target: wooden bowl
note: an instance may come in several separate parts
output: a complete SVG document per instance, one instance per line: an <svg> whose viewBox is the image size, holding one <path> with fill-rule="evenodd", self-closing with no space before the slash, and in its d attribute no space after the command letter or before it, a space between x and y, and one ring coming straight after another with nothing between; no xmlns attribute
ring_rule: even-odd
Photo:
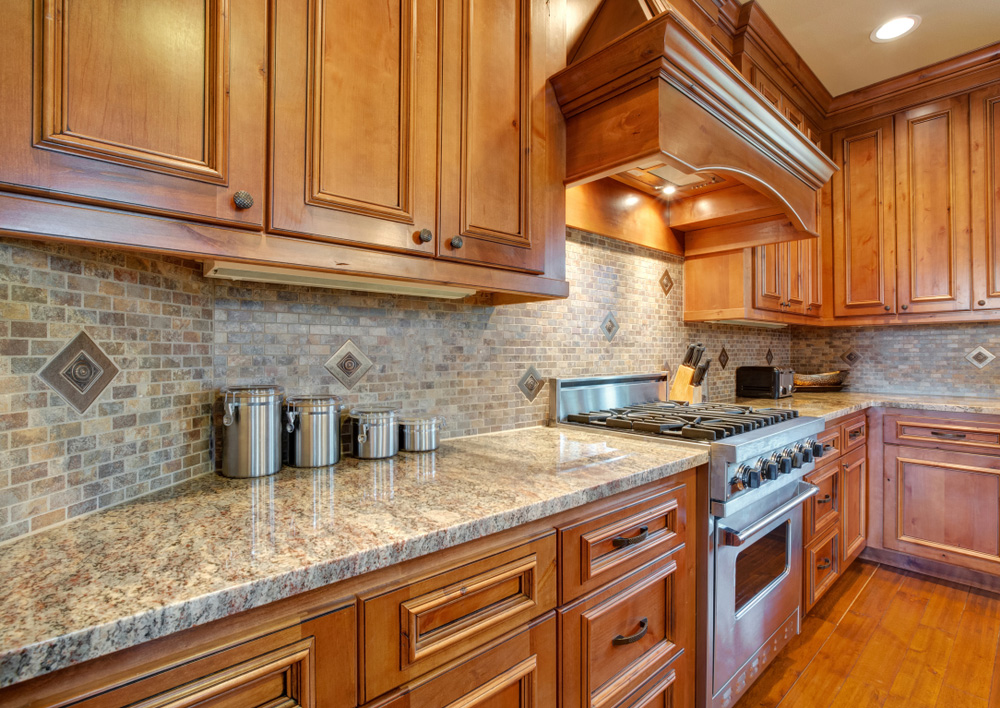
<svg viewBox="0 0 1000 708"><path fill-rule="evenodd" d="M843 385L846 378L850 371L848 370L837 371L815 374L801 374L797 372L794 373L794 384L796 388L807 388L819 386L838 386Z"/></svg>

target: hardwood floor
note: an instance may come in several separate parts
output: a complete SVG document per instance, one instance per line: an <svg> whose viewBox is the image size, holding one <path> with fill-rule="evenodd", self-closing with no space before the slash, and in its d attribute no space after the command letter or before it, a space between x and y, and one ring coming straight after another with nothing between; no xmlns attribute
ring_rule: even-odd
<svg viewBox="0 0 1000 708"><path fill-rule="evenodd" d="M1000 659L997 646L1000 639L1000 596L987 592L864 561L856 561L803 621L801 632L741 699L735 708L866 708L880 706L891 708L981 708L1000 705Z"/></svg>

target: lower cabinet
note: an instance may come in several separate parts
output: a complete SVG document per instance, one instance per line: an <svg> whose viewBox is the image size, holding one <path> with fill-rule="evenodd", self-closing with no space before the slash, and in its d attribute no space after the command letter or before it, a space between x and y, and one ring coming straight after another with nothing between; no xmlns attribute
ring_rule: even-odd
<svg viewBox="0 0 1000 708"><path fill-rule="evenodd" d="M539 620L464 658L414 682L369 705L369 708L547 708L556 705L556 619L551 613Z"/></svg>
<svg viewBox="0 0 1000 708"><path fill-rule="evenodd" d="M817 439L823 446L824 454L817 462L817 468L805 477L805 481L819 487L819 493L807 501L803 510L804 570L803 588L805 607L807 611L818 601L845 569L865 548L867 541L868 513L867 416L863 413L832 421Z"/></svg>
<svg viewBox="0 0 1000 708"><path fill-rule="evenodd" d="M1000 572L1000 457L921 447L885 445L883 544L887 549L992 574Z"/></svg>

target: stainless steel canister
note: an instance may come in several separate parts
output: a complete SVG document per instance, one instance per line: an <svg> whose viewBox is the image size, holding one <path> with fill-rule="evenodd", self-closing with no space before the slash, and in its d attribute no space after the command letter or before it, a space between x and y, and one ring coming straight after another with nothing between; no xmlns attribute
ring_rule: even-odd
<svg viewBox="0 0 1000 708"><path fill-rule="evenodd" d="M278 386L259 385L255 386L232 386L222 388L224 416L222 475L229 477L240 478L260 477L276 473L281 469L281 405L283 389Z"/></svg>
<svg viewBox="0 0 1000 708"><path fill-rule="evenodd" d="M436 450L439 445L439 432L446 427L446 421L442 416L428 415L424 416L408 416L400 419L398 424L400 448L405 451L418 452L424 452Z"/></svg>
<svg viewBox="0 0 1000 708"><path fill-rule="evenodd" d="M309 468L326 467L337 463L340 459L340 412L343 408L341 399L337 396L325 395L301 395L287 397L284 407L285 419L285 448L288 464L294 467Z"/></svg>
<svg viewBox="0 0 1000 708"><path fill-rule="evenodd" d="M397 454L399 445L397 422L398 408L390 406L372 406L352 409L349 414L351 419L352 441L352 452L354 456L364 459L377 459L391 457Z"/></svg>

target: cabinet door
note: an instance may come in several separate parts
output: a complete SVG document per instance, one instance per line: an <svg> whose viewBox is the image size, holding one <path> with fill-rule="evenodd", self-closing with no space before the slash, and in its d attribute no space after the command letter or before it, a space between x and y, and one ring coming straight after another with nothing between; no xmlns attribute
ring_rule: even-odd
<svg viewBox="0 0 1000 708"><path fill-rule="evenodd" d="M867 536L867 447L863 447L845 456L841 462L842 524L841 541L843 545L842 557L845 566L865 548Z"/></svg>
<svg viewBox="0 0 1000 708"><path fill-rule="evenodd" d="M383 3L314 0L275 4L272 85L273 98L271 160L272 168L270 229L277 232L433 256L436 221L438 79L437 74L437 3L432 0L391 0ZM421 231L432 240L421 241Z"/></svg>
<svg viewBox="0 0 1000 708"><path fill-rule="evenodd" d="M834 316L883 315L895 312L895 237L893 124L890 117L855 126L832 134L833 160L842 168L833 174L832 183L834 259Z"/></svg>
<svg viewBox="0 0 1000 708"><path fill-rule="evenodd" d="M546 238L564 238L565 210L559 136L552 131L562 122L548 95L547 78L565 63L557 39L565 35L555 22L563 16L556 3L545 0L457 0L443 4L442 37L441 230L437 251L441 257L536 272L544 271Z"/></svg>
<svg viewBox="0 0 1000 708"><path fill-rule="evenodd" d="M810 246L816 239L784 242L782 245L781 252L783 263L785 291L785 311L805 315L809 293Z"/></svg>
<svg viewBox="0 0 1000 708"><path fill-rule="evenodd" d="M890 549L995 574L1000 572L1000 457L959 453L933 449L886 445L884 459L884 546Z"/></svg>
<svg viewBox="0 0 1000 708"><path fill-rule="evenodd" d="M787 255L783 257L784 244L771 244L754 248L754 276L755 280L754 301L754 308L778 312L785 312L786 270Z"/></svg>
<svg viewBox="0 0 1000 708"><path fill-rule="evenodd" d="M465 656L462 661L452 663L445 671L433 673L402 687L381 700L369 704L368 708L551 708L556 705L556 620L551 614L532 626L521 628L483 650Z"/></svg>
<svg viewBox="0 0 1000 708"><path fill-rule="evenodd" d="M823 303L823 260L821 239L813 239L805 242L805 262L807 277L807 293L805 314L816 317L820 317Z"/></svg>
<svg viewBox="0 0 1000 708"><path fill-rule="evenodd" d="M971 113L970 118L972 161L971 201L973 218L973 309L991 309L1000 308L1000 83L971 94Z"/></svg>
<svg viewBox="0 0 1000 708"><path fill-rule="evenodd" d="M962 96L929 104L895 115L897 234L897 279L899 310L901 314L968 310L971 304L969 128L968 97Z"/></svg>
<svg viewBox="0 0 1000 708"><path fill-rule="evenodd" d="M266 4L247 0L188 0L122 3L111 0L38 0L4 3L4 47L0 70L0 101L5 117L0 123L0 183L41 191L46 196L222 223L256 225L262 224L266 129ZM239 190L252 196L253 205L242 209L233 200Z"/></svg>

